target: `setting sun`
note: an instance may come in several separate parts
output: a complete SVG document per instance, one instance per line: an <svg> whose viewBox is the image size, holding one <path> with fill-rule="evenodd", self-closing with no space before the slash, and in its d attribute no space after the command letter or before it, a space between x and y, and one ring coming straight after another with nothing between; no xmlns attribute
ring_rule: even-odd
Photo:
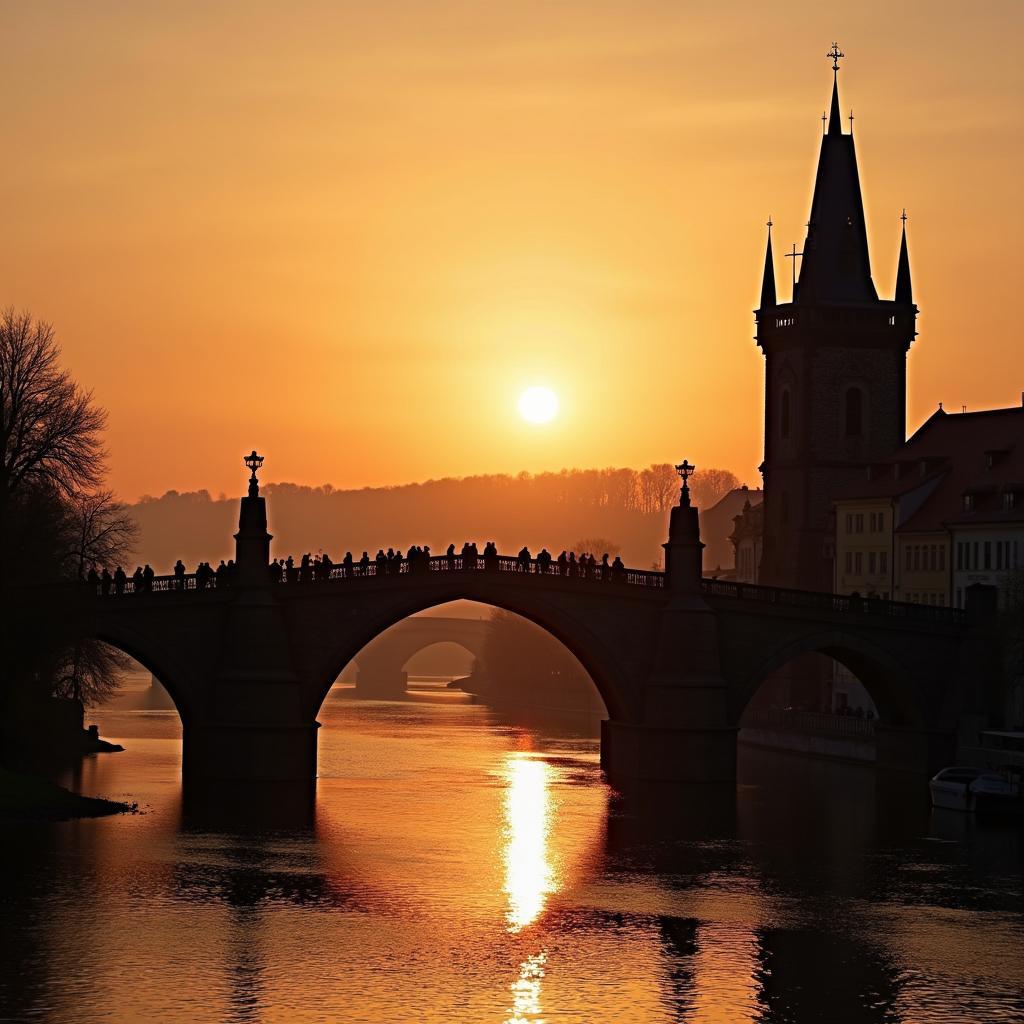
<svg viewBox="0 0 1024 1024"><path fill-rule="evenodd" d="M555 393L549 387L535 386L529 388L523 392L518 401L518 409L522 417L527 421L534 424L541 424L550 422L557 414L559 410L559 401Z"/></svg>

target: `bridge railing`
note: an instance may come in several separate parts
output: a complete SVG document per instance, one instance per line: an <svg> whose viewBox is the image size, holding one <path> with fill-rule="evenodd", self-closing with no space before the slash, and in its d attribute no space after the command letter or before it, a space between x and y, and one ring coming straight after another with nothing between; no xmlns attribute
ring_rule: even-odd
<svg viewBox="0 0 1024 1024"><path fill-rule="evenodd" d="M885 599L799 590L704 578L700 584L705 595L767 604L844 613L874 615L898 619L953 624L966 624L967 618L965 609L894 601Z"/></svg>
<svg viewBox="0 0 1024 1024"><path fill-rule="evenodd" d="M426 575L444 573L462 574L479 572L568 578L595 583L621 584L657 588L664 587L664 572L640 570L625 567L617 569L600 565L583 567L579 564L561 564L554 560L542 562L535 558L527 560L505 555L487 558L479 555L467 557L457 554L452 556L442 555L411 562L407 558L379 564L373 559L367 565L356 561L351 567L338 563L332 565L327 580L354 579L395 575ZM292 579L282 578L283 583L321 582L311 570L304 579L300 567L294 567Z"/></svg>
<svg viewBox="0 0 1024 1024"><path fill-rule="evenodd" d="M331 564L326 575L314 565L306 569L295 565L290 575L284 570L278 583L284 585L300 585L392 575L481 572L569 578L584 582L664 588L664 573L625 568L618 570L601 566L560 565L556 560L542 563L536 559L522 560L512 556L464 558L459 554L450 558L446 556L433 556L419 563L410 563L408 559L396 560L385 566L378 566L374 560L365 565L356 562L350 568L341 563ZM217 577L213 574L200 578L194 572L183 576L167 575L155 576L148 580L129 577L119 588L113 581L105 590L101 584L94 585L97 595L115 597L145 593L192 592L217 589ZM230 586L230 579L223 578L220 587Z"/></svg>
<svg viewBox="0 0 1024 1024"><path fill-rule="evenodd" d="M216 576L212 575L201 581L194 572L183 576L167 575L155 576L148 580L138 580L134 577L128 577L120 588L113 580L105 591L101 583L94 586L98 596L120 596L144 593L214 590L217 586Z"/></svg>
<svg viewBox="0 0 1024 1024"><path fill-rule="evenodd" d="M769 708L756 710L747 710L742 717L740 723L741 728L757 728L772 730L867 739L874 736L876 719L870 718L800 710L788 708Z"/></svg>

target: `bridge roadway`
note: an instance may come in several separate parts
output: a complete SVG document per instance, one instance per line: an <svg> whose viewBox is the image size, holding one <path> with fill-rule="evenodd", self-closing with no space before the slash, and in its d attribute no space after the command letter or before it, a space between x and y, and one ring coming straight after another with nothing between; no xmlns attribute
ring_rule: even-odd
<svg viewBox="0 0 1024 1024"><path fill-rule="evenodd" d="M242 501L232 586L196 589L195 578L158 577L143 592L101 596L81 587L78 608L88 632L135 657L165 685L183 718L183 774L188 785L220 781L311 784L316 775L316 715L328 691L344 666L384 630L418 612L463 598L522 614L561 640L589 671L610 714L602 733L602 762L612 783L622 789L665 782L734 782L737 726L744 708L766 676L802 653L821 652L847 666L863 681L878 707L878 758L880 765L924 771L953 758L957 728L965 716L984 718L998 669L990 588L975 588L967 611L702 580L698 516L685 491L670 520L665 573L629 570L603 578L600 573L569 576L504 557L463 567L461 558L435 557L409 571L407 562L395 573L333 571L329 580L275 584L271 578L265 499L252 493Z"/></svg>

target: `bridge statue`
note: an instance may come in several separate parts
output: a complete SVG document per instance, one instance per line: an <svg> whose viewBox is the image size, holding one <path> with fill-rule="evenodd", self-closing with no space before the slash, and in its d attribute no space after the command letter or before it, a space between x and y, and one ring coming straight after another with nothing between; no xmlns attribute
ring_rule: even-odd
<svg viewBox="0 0 1024 1024"><path fill-rule="evenodd" d="M997 670L983 587L966 611L704 580L697 508L690 502L688 462L678 467L684 483L669 523L664 573L594 567L565 576L556 563L502 558L476 561L442 556L390 567L336 565L316 579L280 580L271 573L266 499L260 495L257 471L263 459L254 452L245 461L251 472L247 496L241 499L232 578L161 577L105 595L83 586L80 606L91 634L134 657L163 683L180 713L183 729L183 774L186 787L229 783L316 785L318 710L343 667L372 639L407 616L460 598L478 601L519 614L547 629L577 657L595 681L609 713L601 735L601 760L611 784L623 789L666 782L732 783L735 779L737 728L743 709L766 676L800 654L821 651L847 666L864 682L878 707L878 761L884 765L924 770L952 759L958 723L967 715L984 715L987 687L979 683Z"/></svg>

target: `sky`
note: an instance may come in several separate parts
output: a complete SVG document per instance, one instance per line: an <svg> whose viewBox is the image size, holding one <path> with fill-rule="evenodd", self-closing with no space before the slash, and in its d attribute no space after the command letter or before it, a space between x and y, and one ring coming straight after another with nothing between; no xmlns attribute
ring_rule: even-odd
<svg viewBox="0 0 1024 1024"><path fill-rule="evenodd" d="M70 369L109 412L110 483L125 500L173 489L242 493L242 455L256 446L266 457L265 479L351 488L467 474L680 461L727 467L754 486L762 454L763 360L752 339L768 217L773 217L780 299L789 298L789 244L802 243L831 71L825 54L835 38L846 55L839 76L843 112L852 109L875 281L881 296L892 297L901 213L905 206L920 334L909 355L908 430L935 410L1016 405L1022 398L1024 359L1014 303L1021 286L1023 66L1009 49L1024 27L1022 3L681 3L676 0L431 0L6 4L1 8L4 229L0 258L0 301L54 324ZM522 390L547 385L560 399L559 417L542 427L524 422L515 405Z"/></svg>

